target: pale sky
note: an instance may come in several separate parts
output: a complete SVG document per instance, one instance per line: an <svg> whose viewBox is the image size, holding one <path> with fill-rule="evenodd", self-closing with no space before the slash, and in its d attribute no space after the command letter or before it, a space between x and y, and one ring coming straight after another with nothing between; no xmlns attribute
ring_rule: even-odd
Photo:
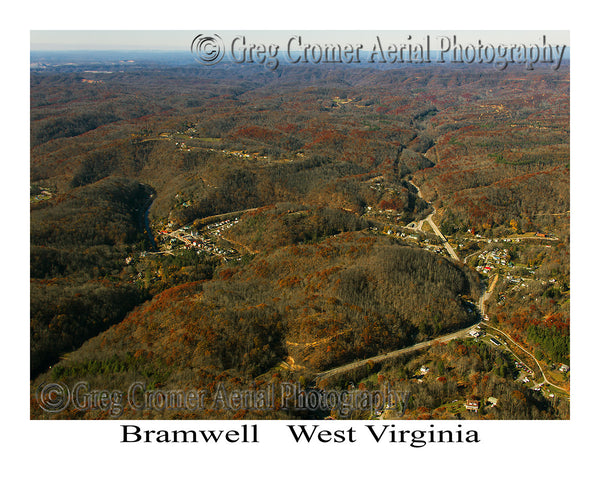
<svg viewBox="0 0 600 480"><path fill-rule="evenodd" d="M408 35L412 35L411 42L420 42L429 34L432 40L432 50L437 44L436 37L457 35L457 41L464 44L480 41L494 45L520 43L542 43L542 35L546 35L547 43L565 45L570 45L569 31L525 31L521 30L509 31L414 30L410 31L370 30L266 30L218 30L214 31L202 30L195 31L183 30L174 31L162 30L30 30L30 44L31 50L188 50L192 40L197 34L219 34L226 43L239 35L246 35L248 42L284 45L293 35L303 35L303 42L326 43L362 43L370 46L378 35L385 41L391 43L402 43L408 41Z"/></svg>

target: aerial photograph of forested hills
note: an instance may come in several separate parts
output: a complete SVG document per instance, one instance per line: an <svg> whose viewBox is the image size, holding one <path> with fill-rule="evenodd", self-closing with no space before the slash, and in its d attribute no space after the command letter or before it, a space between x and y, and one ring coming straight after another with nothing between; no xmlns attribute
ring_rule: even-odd
<svg viewBox="0 0 600 480"><path fill-rule="evenodd" d="M223 62L207 68L188 55L111 53L32 53L30 69L30 410L31 419L569 419L570 403L570 68L567 60L559 68L511 66L501 71L488 65L466 64L339 65L283 64L273 71L261 65ZM326 392L362 393L386 390L408 393L401 402L387 401L375 407L347 409L326 402L307 409L298 399ZM200 392L193 409L166 405L174 392ZM52 403L48 385L79 392L67 402ZM282 397L291 384L300 394L289 403Z"/></svg>

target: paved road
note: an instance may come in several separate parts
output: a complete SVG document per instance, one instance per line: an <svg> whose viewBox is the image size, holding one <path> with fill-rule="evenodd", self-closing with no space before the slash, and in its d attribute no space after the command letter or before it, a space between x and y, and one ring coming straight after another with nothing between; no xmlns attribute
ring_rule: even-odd
<svg viewBox="0 0 600 480"><path fill-rule="evenodd" d="M196 221L200 220L204 225L214 223L228 218L234 216L240 216L245 213L257 211L260 207L254 207L252 208L219 214L214 215L195 220L191 223L186 226L192 226Z"/></svg>
<svg viewBox="0 0 600 480"><path fill-rule="evenodd" d="M453 248L448 242L445 236L441 232L437 226L432 219L433 215L435 215L436 211L432 204L433 212L429 215L423 220L419 221L416 228L417 229L422 231L422 226L424 221L428 222L434 232L442 241L444 246L452 258L460 262L460 259L456 253ZM415 185L412 181L409 181L410 184L416 188L419 198L423 199L423 197L419 187Z"/></svg>
<svg viewBox="0 0 600 480"><path fill-rule="evenodd" d="M503 331L497 328L493 327L483 321L482 323L485 327L494 330L499 333L506 337L511 342L532 358L538 367L542 375L544 382L545 383L567 393L569 392L561 387L550 382L547 378L541 366L535 357L535 356L525 349L510 337L510 335Z"/></svg>
<svg viewBox="0 0 600 480"><path fill-rule="evenodd" d="M456 253L453 248L448 242L445 236L441 232L433 221L431 217L436 213L434 208L434 212L428 216L425 220L429 223L436 235L442 239L444 246L452 258L460 262L460 259Z"/></svg>
<svg viewBox="0 0 600 480"><path fill-rule="evenodd" d="M541 366L535 357L516 342L506 333L496 328L492 327L486 322L485 305L496 285L499 275L497 274L487 290L482 293L477 303L480 314L480 321L476 324L464 329L427 341L416 344L408 347L354 362L332 369L322 372L316 375L315 380L321 380L336 375L345 373L366 365L376 363L429 347L436 343L446 343L454 339L468 335L475 325L483 325L502 334L515 345L528 355L533 358L541 373L545 383L568 393L567 390L552 383L548 380ZM455 260L460 261L456 253L445 237L431 219L436 212L435 207L433 212L427 217L417 223L415 229L422 231L423 222L427 221L437 236L441 238L447 251ZM408 182L416 188L419 197L423 199L420 189L411 181ZM520 358L515 355L516 358L524 364Z"/></svg>
<svg viewBox="0 0 600 480"><path fill-rule="evenodd" d="M408 347L354 362L319 373L314 377L318 380L324 379L332 376L348 372L365 365L369 364L378 363L382 361L387 360L428 347L438 343L446 343L457 338L467 336L469 332L473 329L474 325L472 325L467 328L448 334L438 337L434 339L416 344Z"/></svg>
<svg viewBox="0 0 600 480"><path fill-rule="evenodd" d="M492 293L499 278L499 274L496 274L492 282L489 287L480 297L478 301L478 307L482 317L485 321L486 317L485 308L485 304L488 300Z"/></svg>
<svg viewBox="0 0 600 480"><path fill-rule="evenodd" d="M482 293L477 303L479 311L479 318L478 322L466 328L436 338L394 351L357 361L319 373L315 377L316 380L324 379L339 374L346 373L362 366L387 360L428 347L438 343L446 343L454 339L467 336L474 327L482 323L485 318L485 304L494 289L498 276L498 274L488 289Z"/></svg>

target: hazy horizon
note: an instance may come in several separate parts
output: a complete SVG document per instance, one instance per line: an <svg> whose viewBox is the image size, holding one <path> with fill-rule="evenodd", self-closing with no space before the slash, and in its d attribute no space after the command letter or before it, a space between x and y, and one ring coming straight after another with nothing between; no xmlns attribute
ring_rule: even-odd
<svg viewBox="0 0 600 480"><path fill-rule="evenodd" d="M237 30L193 31L186 30L174 31L158 30L154 31L130 30L30 30L30 51L89 51L93 50L104 51L175 51L189 49L192 39L200 33L218 34L226 39L245 34L250 42L284 44L294 35L306 35L306 41L318 43L359 43L368 44L373 42L378 34L388 42L407 42L409 34L412 42L420 42L426 35L435 36L457 36L457 40L462 43L475 43L480 39L483 43L498 44L529 43L540 43L544 34L548 43L570 46L570 31L542 30L523 31L519 30L507 30L503 31L493 30L484 31L466 30L405 30L401 31L383 30Z"/></svg>

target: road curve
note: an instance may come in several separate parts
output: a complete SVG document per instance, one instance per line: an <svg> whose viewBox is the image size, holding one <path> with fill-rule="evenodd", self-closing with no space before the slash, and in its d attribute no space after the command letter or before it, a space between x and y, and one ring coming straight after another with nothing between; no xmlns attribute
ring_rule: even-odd
<svg viewBox="0 0 600 480"><path fill-rule="evenodd" d="M478 322L468 327L455 332L444 335L428 341L423 342L404 348L357 361L316 374L315 380L321 380L336 375L344 373L368 364L376 363L429 347L437 343L446 343L454 339L468 335L468 332L481 322L485 315L485 302L488 298L492 290L484 291L478 300L477 305L480 314ZM441 238L446 249L452 258L460 262L460 260L456 253L445 237L434 223L431 217L437 212L433 206L433 212L423 220L419 221L417 229L421 229L423 221L427 221L437 236ZM411 181L408 182L417 190L417 195L423 199L420 189Z"/></svg>
<svg viewBox="0 0 600 480"><path fill-rule="evenodd" d="M378 363L382 361L392 359L400 356L409 353L431 346L437 343L446 343L454 339L468 335L469 332L477 323L464 329L438 337L434 339L423 342L404 348L375 356L362 360L357 361L316 374L315 379L320 380L336 375L345 373L368 364Z"/></svg>
<svg viewBox="0 0 600 480"><path fill-rule="evenodd" d="M428 222L434 232L442 241L444 246L448 252L451 257L457 261L460 261L460 259L453 248L449 243L446 238L442 233L434 222L432 218L436 211L435 207L431 203L427 202L433 207L433 212L427 216L424 220L419 221L417 228L418 230L422 230L422 225L424 221ZM411 181L407 181L417 190L417 194L419 198L424 199L422 195L421 191L418 186Z"/></svg>
<svg viewBox="0 0 600 480"><path fill-rule="evenodd" d="M569 392L561 387L550 382L547 378L540 364L533 354L528 351L510 337L510 335L503 331L495 327L491 327L488 323L482 322L485 327L494 330L504 336L509 340L516 346L519 348L533 359L540 371L543 379L545 383L567 393Z"/></svg>

